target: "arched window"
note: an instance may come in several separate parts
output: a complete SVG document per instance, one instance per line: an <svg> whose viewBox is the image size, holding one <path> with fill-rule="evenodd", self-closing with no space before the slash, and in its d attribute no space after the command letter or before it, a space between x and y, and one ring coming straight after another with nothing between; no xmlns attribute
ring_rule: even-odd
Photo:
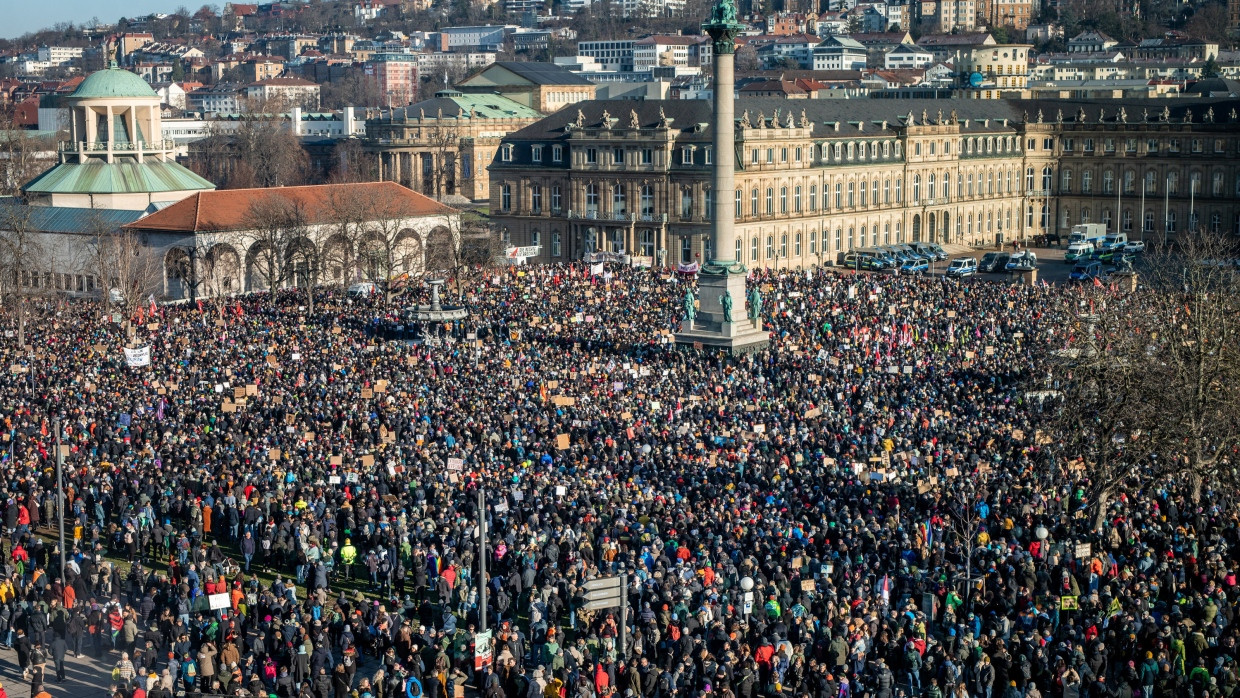
<svg viewBox="0 0 1240 698"><path fill-rule="evenodd" d="M644 216L653 216L654 212L654 195L653 186L649 185L642 185L640 192L640 204L641 208L640 213Z"/></svg>
<svg viewBox="0 0 1240 698"><path fill-rule="evenodd" d="M613 188L613 203L612 208L613 214L620 215L625 215L627 212L627 204L625 188L622 184L616 184Z"/></svg>
<svg viewBox="0 0 1240 698"><path fill-rule="evenodd" d="M795 213L800 213L802 209L802 187L798 185L794 189L794 194L793 205Z"/></svg>
<svg viewBox="0 0 1240 698"><path fill-rule="evenodd" d="M760 211L759 206L759 190L755 188L751 190L751 216L757 217Z"/></svg>
<svg viewBox="0 0 1240 698"><path fill-rule="evenodd" d="M769 216L774 214L774 189L769 187L766 190L766 212Z"/></svg>
<svg viewBox="0 0 1240 698"><path fill-rule="evenodd" d="M860 205L864 207L868 205L868 191L867 182L863 179L860 183Z"/></svg>
<svg viewBox="0 0 1240 698"><path fill-rule="evenodd" d="M912 189L912 200L915 204L920 202L920 188L921 180L920 175L914 175Z"/></svg>
<svg viewBox="0 0 1240 698"><path fill-rule="evenodd" d="M788 213L788 190L786 186L780 188L780 213L784 214Z"/></svg>

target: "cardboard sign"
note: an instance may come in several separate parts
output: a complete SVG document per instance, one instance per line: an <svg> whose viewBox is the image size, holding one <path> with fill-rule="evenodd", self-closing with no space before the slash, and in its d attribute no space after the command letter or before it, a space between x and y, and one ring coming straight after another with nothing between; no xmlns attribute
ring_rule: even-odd
<svg viewBox="0 0 1240 698"><path fill-rule="evenodd" d="M463 470L463 459L459 458L448 458L447 461L447 469L454 471L459 471Z"/></svg>
<svg viewBox="0 0 1240 698"><path fill-rule="evenodd" d="M374 463L374 456L370 454L361 456L361 465L368 468L373 467Z"/></svg>
<svg viewBox="0 0 1240 698"><path fill-rule="evenodd" d="M271 448L268 453L269 460L278 460L281 456L281 449L275 448Z"/></svg>
<svg viewBox="0 0 1240 698"><path fill-rule="evenodd" d="M571 397L559 396L555 396L551 399L556 406L575 406L575 398Z"/></svg>
<svg viewBox="0 0 1240 698"><path fill-rule="evenodd" d="M1092 545L1089 543L1080 543L1075 545L1074 554L1077 559L1081 559L1090 557L1092 553Z"/></svg>
<svg viewBox="0 0 1240 698"><path fill-rule="evenodd" d="M343 463L343 456L331 456L329 460L329 464L333 466L341 466Z"/></svg>
<svg viewBox="0 0 1240 698"><path fill-rule="evenodd" d="M801 581L801 585L800 587L802 591L814 591L816 587L815 580L813 579L805 579Z"/></svg>
<svg viewBox="0 0 1240 698"><path fill-rule="evenodd" d="M556 438L556 448L559 450L567 450L570 446L570 436L567 434L559 434Z"/></svg>
<svg viewBox="0 0 1240 698"><path fill-rule="evenodd" d="M234 398L243 398L247 396L246 388L241 386L233 388L233 394Z"/></svg>
<svg viewBox="0 0 1240 698"><path fill-rule="evenodd" d="M364 388L361 392L361 399L369 399L373 398L373 393L372 389L368 388Z"/></svg>
<svg viewBox="0 0 1240 698"><path fill-rule="evenodd" d="M811 419L816 418L822 415L822 411L821 408L815 408L805 412L803 419Z"/></svg>
<svg viewBox="0 0 1240 698"><path fill-rule="evenodd" d="M246 397L247 396L258 396L258 386L255 384L250 384L244 387Z"/></svg>

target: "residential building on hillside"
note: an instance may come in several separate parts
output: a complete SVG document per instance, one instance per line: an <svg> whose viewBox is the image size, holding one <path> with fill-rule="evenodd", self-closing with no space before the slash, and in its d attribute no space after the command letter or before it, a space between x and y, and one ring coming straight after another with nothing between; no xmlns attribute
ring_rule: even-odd
<svg viewBox="0 0 1240 698"><path fill-rule="evenodd" d="M960 52L955 58L954 63L959 74L967 80L968 90L964 96L976 99L998 99L1005 95L1012 96L1024 96L1029 74L1029 53L1033 46L1026 44L1005 44L982 47Z"/></svg>
<svg viewBox="0 0 1240 698"><path fill-rule="evenodd" d="M652 36L633 41L633 71L643 72L659 66L677 66L708 67L711 62L711 45L707 36Z"/></svg>
<svg viewBox="0 0 1240 698"><path fill-rule="evenodd" d="M889 69L914 68L925 68L935 63L933 54L915 45L907 44L902 44L887 52L884 56L884 68Z"/></svg>
<svg viewBox="0 0 1240 698"><path fill-rule="evenodd" d="M1240 100L1148 101L1118 110L1109 102L1001 100L942 103L957 109L946 114L925 100L787 100L746 98L737 101L736 223L736 237L720 253L752 266L791 269L836 263L847 250L924 240L958 244L994 244L1048 232L1065 234L1075 222L1108 222L1141 235L1175 235L1195 217L1201 226L1240 234L1240 125L1230 114ZM706 248L712 199L710 105L707 101L593 102L555 114L508 136L491 167L491 216L511 244L542 246L538 261L565 261L597 252L631 255L666 265L709 260L716 252Z"/></svg>
<svg viewBox="0 0 1240 698"><path fill-rule="evenodd" d="M1119 42L1102 32L1094 30L1087 30L1073 37L1067 41L1068 53L1101 53L1109 51L1115 47Z"/></svg>
<svg viewBox="0 0 1240 698"><path fill-rule="evenodd" d="M84 48L80 47L49 46L45 45L40 47L37 52L37 60L48 63L53 66L61 66L69 64L83 57Z"/></svg>
<svg viewBox="0 0 1240 698"><path fill-rule="evenodd" d="M979 21L991 27L1004 27L1024 31L1035 16L1035 7L1034 0L978 0L978 13Z"/></svg>
<svg viewBox="0 0 1240 698"><path fill-rule="evenodd" d="M374 88L389 106L408 104L416 99L419 73L416 54L403 53L378 53L362 65L362 74L365 82Z"/></svg>
<svg viewBox="0 0 1240 698"><path fill-rule="evenodd" d="M243 90L245 98L249 104L256 105L278 104L282 107L299 107L306 110L317 110L320 102L320 87L317 83L299 78L271 78L247 85Z"/></svg>
<svg viewBox="0 0 1240 698"><path fill-rule="evenodd" d="M606 41L582 41L577 44L577 55L594 59L604 71L623 72L632 72L634 68L634 40Z"/></svg>
<svg viewBox="0 0 1240 698"><path fill-rule="evenodd" d="M867 64L867 51L858 41L846 36L828 36L813 49L813 61L812 70L860 70L865 68Z"/></svg>

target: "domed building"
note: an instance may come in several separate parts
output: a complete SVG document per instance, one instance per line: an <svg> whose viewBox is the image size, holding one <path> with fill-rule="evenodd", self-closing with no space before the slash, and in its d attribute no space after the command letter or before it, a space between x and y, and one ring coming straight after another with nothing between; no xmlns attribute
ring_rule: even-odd
<svg viewBox="0 0 1240 698"><path fill-rule="evenodd" d="M161 138L160 98L137 74L113 66L89 75L65 100L70 112L68 141L60 145L58 164L27 183L23 188L27 202L33 205L114 210L149 211L183 199L197 192L215 189L213 184L174 161L174 144Z"/></svg>

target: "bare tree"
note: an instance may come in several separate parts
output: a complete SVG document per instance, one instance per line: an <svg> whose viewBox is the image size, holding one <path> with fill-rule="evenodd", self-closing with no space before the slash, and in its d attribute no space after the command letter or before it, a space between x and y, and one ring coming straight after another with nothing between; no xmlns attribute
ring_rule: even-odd
<svg viewBox="0 0 1240 698"><path fill-rule="evenodd" d="M1178 238L1176 247L1154 251L1142 268L1146 317L1152 321L1149 352L1130 360L1137 361L1159 387L1157 421L1148 426L1157 436L1165 454L1182 462L1189 474L1194 502L1200 499L1203 481L1230 473L1235 464L1227 458L1240 442L1240 349L1236 346L1240 323L1240 276L1231 261L1237 256L1237 245L1223 235L1192 231Z"/></svg>
<svg viewBox="0 0 1240 698"><path fill-rule="evenodd" d="M356 278L359 265L359 248L369 215L367 208L373 196L367 195L358 196L354 188L334 188L329 192L326 204L330 222L326 225L323 255L324 272L328 280L338 280L343 288Z"/></svg>
<svg viewBox="0 0 1240 698"><path fill-rule="evenodd" d="M965 608L969 610L975 580L981 577L974 575L975 556L979 545L979 536L982 531L983 518L980 509L982 499L973 482L963 479L954 483L951 491L945 493L942 501L945 527L951 538L951 549L959 556L959 564L963 569L963 574L958 573L955 581L963 581L965 586L964 600Z"/></svg>
<svg viewBox="0 0 1240 698"><path fill-rule="evenodd" d="M1067 309L1070 323L1068 340L1064 346L1050 351L1046 361L1049 371L1038 394L1053 441L1045 452L1065 476L1078 481L1088 496L1095 529L1103 524L1111 500L1127 479L1154 479L1165 471L1165 460L1157 457L1158 441L1149 430L1166 415L1159 406L1161 388L1151 378L1148 361L1140 358L1149 355L1152 340L1145 294L1118 294L1106 288L1084 288L1077 305Z"/></svg>
<svg viewBox="0 0 1240 698"><path fill-rule="evenodd" d="M461 135L456 123L448 125L444 123L445 119L442 115L435 122L434 126L424 130L425 136L431 151L435 166L431 173L433 181L430 195L437 198L456 193L458 184L456 174L461 156Z"/></svg>
<svg viewBox="0 0 1240 698"><path fill-rule="evenodd" d="M58 139L41 137L31 133L17 121L16 103L0 104L0 196L10 196L18 194L22 186L53 165Z"/></svg>
<svg viewBox="0 0 1240 698"><path fill-rule="evenodd" d="M397 293L391 282L396 276L403 274L414 276L423 273L427 266L424 261L426 255L420 235L407 227L412 214L404 198L388 198L373 190L359 197L364 204L363 220L358 228L357 260L359 271L363 278L383 287L385 302L389 304Z"/></svg>
<svg viewBox="0 0 1240 698"><path fill-rule="evenodd" d="M245 248L251 251L253 271L261 277L258 282L264 288L273 292L283 287L291 278L288 250L293 241L290 235L290 220L301 215L291 210L292 203L286 198L273 193L253 201L246 214Z"/></svg>
<svg viewBox="0 0 1240 698"><path fill-rule="evenodd" d="M32 213L31 207L18 204L0 205L0 300L6 312L10 313L16 318L18 345L25 345L25 330L30 318L34 299L46 291L40 283L41 270L45 267L47 261L46 252L31 221Z"/></svg>
<svg viewBox="0 0 1240 698"><path fill-rule="evenodd" d="M88 225L91 237L90 251L87 264L99 280L103 313L113 307L118 308L128 315L151 298L162 294L163 264L157 252L143 243L138 233L106 224L102 218L96 217Z"/></svg>
<svg viewBox="0 0 1240 698"><path fill-rule="evenodd" d="M208 136L194 143L189 154L190 167L201 176L217 183L223 188L273 187L301 185L309 181L310 165L309 158L298 139L279 119L266 116L248 116L232 131L219 124L212 124L208 130Z"/></svg>

